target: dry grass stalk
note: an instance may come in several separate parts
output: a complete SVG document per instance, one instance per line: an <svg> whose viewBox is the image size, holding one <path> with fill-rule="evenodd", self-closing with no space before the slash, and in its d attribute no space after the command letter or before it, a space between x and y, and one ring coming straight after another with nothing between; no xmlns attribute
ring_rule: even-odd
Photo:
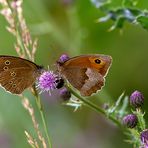
<svg viewBox="0 0 148 148"><path fill-rule="evenodd" d="M25 134L27 138L27 140L29 144L32 148L39 148L39 146L36 140L32 138L32 136L26 131L25 130Z"/></svg>
<svg viewBox="0 0 148 148"><path fill-rule="evenodd" d="M24 107L29 113L31 117L33 124L34 127L40 141L41 141L43 148L47 148L45 140L41 133L39 129L39 127L34 114L34 110L30 104L29 100L25 97L22 95L21 94L22 99L22 103Z"/></svg>
<svg viewBox="0 0 148 148"><path fill-rule="evenodd" d="M23 16L23 12L22 5L23 0L14 0L10 2L7 0L0 0L0 3L2 7L2 9L0 12L5 18L8 23L9 27L8 25L6 28L9 32L15 36L16 40L15 49L19 57L31 59L29 60L34 61L35 54L37 49L37 39L36 39L33 41L30 34L29 30L26 24L26 22ZM34 111L32 107L29 102L29 99L21 95L21 98L23 98L22 103L24 107L29 113L31 117L33 124L33 125L38 136L38 139L41 141L43 148L47 148L45 140L41 133L39 129L38 124L35 118ZM33 139L30 135L25 132L30 144L32 144L33 140Z"/></svg>
<svg viewBox="0 0 148 148"><path fill-rule="evenodd" d="M2 10L0 12L5 18L9 25L9 26L6 27L8 31L16 37L16 42L15 47L17 54L21 57L31 59L29 60L34 61L35 52L36 52L37 43L37 39L36 39L33 41L30 34L29 30L26 24L26 22L23 16L22 4L23 0L15 0L10 3L9 4L8 0L0 0L0 4L2 5Z"/></svg>

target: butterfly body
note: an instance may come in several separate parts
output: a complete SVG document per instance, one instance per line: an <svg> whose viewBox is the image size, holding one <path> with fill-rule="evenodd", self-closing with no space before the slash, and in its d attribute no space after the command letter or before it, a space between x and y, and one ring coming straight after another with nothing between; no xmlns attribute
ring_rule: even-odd
<svg viewBox="0 0 148 148"><path fill-rule="evenodd" d="M3 88L7 89L5 90L14 94L21 94L24 90L25 89L31 86L35 82L36 78L40 75L42 67L37 65L34 63L28 60L21 58L12 56L8 56L2 55L0 57L0 84Z"/></svg>
<svg viewBox="0 0 148 148"><path fill-rule="evenodd" d="M112 60L111 56L98 54L95 54L91 55L83 55L71 58L62 63L59 64L58 68L60 72L70 83L70 84L78 90L79 90L82 96L89 96L94 93L98 90L100 90L104 84L104 79L111 64Z"/></svg>

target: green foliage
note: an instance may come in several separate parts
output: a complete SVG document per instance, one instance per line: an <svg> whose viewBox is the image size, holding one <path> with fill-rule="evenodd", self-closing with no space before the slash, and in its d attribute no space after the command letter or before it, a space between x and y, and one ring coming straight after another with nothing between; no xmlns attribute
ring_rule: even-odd
<svg viewBox="0 0 148 148"><path fill-rule="evenodd" d="M144 29L148 30L148 15L143 15L145 16L140 15L142 16L138 16L136 20L137 20L138 23L141 24L141 25Z"/></svg>
<svg viewBox="0 0 148 148"><path fill-rule="evenodd" d="M123 6L128 7L136 6L139 1L140 0L123 0L122 2Z"/></svg>
<svg viewBox="0 0 148 148"><path fill-rule="evenodd" d="M122 93L117 100L114 105L112 105L108 110L109 115L110 114L116 111L120 104L121 104L121 100L123 99L124 93Z"/></svg>
<svg viewBox="0 0 148 148"><path fill-rule="evenodd" d="M112 3L106 7L105 2L102 6L100 10L107 14L106 15L106 16L98 19L98 22L106 22L110 20L114 21L113 22L113 24L109 30L111 31L115 29L122 29L126 21L132 24L136 25L138 24L142 26L143 28L147 30L148 28L148 12L146 10L142 10L136 7L136 6L138 2L137 0L123 0L123 1L122 5L117 7L118 8L112 8Z"/></svg>

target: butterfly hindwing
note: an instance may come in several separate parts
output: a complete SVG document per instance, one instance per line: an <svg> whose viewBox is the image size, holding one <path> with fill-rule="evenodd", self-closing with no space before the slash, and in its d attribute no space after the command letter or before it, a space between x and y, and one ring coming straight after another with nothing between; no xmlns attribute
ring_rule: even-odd
<svg viewBox="0 0 148 148"><path fill-rule="evenodd" d="M104 80L103 76L94 69L91 69L89 67L85 73L87 75L88 79L86 79L84 84L80 90L81 95L84 96L89 96L93 93L96 93L99 89L100 91L103 85L104 87Z"/></svg>

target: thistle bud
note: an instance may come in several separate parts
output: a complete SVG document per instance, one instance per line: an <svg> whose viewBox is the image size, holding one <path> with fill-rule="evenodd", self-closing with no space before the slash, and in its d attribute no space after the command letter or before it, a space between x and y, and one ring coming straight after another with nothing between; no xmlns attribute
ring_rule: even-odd
<svg viewBox="0 0 148 148"><path fill-rule="evenodd" d="M61 89L59 93L60 93L60 97L65 101L68 101L69 100L71 96L71 92L65 87Z"/></svg>
<svg viewBox="0 0 148 148"><path fill-rule="evenodd" d="M61 55L58 62L61 63L63 63L69 59L69 56L66 54L62 54L64 55Z"/></svg>
<svg viewBox="0 0 148 148"><path fill-rule="evenodd" d="M137 108L142 106L144 102L144 98L142 93L138 91L135 91L131 94L130 99L130 103L133 107Z"/></svg>
<svg viewBox="0 0 148 148"><path fill-rule="evenodd" d="M143 148L147 148L148 146L148 129L147 129L143 131L142 131L140 135L140 138L142 143L145 147Z"/></svg>
<svg viewBox="0 0 148 148"><path fill-rule="evenodd" d="M137 125L138 121L138 119L136 115L132 114L127 114L129 115L124 116L123 120L123 124L127 127L129 128L133 128Z"/></svg>

